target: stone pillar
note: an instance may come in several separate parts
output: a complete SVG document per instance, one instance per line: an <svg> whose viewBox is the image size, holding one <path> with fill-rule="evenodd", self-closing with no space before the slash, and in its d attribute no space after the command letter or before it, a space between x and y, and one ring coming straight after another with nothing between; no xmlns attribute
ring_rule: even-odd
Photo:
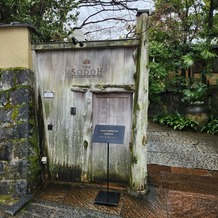
<svg viewBox="0 0 218 218"><path fill-rule="evenodd" d="M31 69L32 67L31 43L30 36L30 27L27 25L18 23L18 24L13 25L7 24L4 25L0 25L0 49L1 47L0 54L0 68L19 68L17 67Z"/></svg>
<svg viewBox="0 0 218 218"><path fill-rule="evenodd" d="M38 139L38 135L35 112L34 93L35 74L29 69L31 66L31 50L29 36L29 29L27 26L15 27L5 25L5 26L0 27L0 45L1 49L0 54L0 194L10 194L22 196L31 192L41 180L41 170L39 154Z"/></svg>
<svg viewBox="0 0 218 218"><path fill-rule="evenodd" d="M132 135L131 158L130 168L131 172L130 179L130 186L129 193L136 195L145 194L147 191L147 121L148 99L148 76L149 72L147 67L148 65L148 11L139 11L137 15L138 18L137 23L137 33L140 40L140 44L137 51L137 58L136 62L137 66L135 82L136 86L135 94L134 99L133 118L132 131Z"/></svg>

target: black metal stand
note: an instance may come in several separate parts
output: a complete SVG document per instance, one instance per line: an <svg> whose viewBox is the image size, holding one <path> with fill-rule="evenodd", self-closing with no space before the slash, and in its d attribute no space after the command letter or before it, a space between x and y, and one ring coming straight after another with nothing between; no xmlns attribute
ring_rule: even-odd
<svg viewBox="0 0 218 218"><path fill-rule="evenodd" d="M99 191L99 192L94 201L94 204L97 204L109 206L117 206L119 201L120 195L120 193L118 192L109 192L109 143L107 143L107 189L106 193L105 191Z"/></svg>

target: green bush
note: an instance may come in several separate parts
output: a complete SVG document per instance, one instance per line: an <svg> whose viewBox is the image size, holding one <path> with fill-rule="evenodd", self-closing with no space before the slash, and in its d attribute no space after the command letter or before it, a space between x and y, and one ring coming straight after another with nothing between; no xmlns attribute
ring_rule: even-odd
<svg viewBox="0 0 218 218"><path fill-rule="evenodd" d="M152 120L161 124L162 125L166 125L170 127L173 127L176 131L176 129L181 130L190 128L196 130L198 129L198 123L196 122L185 118L185 116L178 113L177 113L173 115L168 114L158 115L154 116Z"/></svg>
<svg viewBox="0 0 218 218"><path fill-rule="evenodd" d="M200 104L204 103L204 100L207 95L207 91L208 89L206 84L200 82L196 82L194 83L186 89L183 90L183 96L182 101L191 104Z"/></svg>
<svg viewBox="0 0 218 218"><path fill-rule="evenodd" d="M213 135L218 134L218 119L213 119L204 126L203 126L201 130L202 132L206 132Z"/></svg>
<svg viewBox="0 0 218 218"><path fill-rule="evenodd" d="M186 82L187 79L180 75L176 75L176 76L170 79L166 80L166 90L170 91L171 92L178 93L182 93L185 88L187 87Z"/></svg>
<svg viewBox="0 0 218 218"><path fill-rule="evenodd" d="M199 131L199 123L186 118L185 116L178 113L175 114L171 115L172 114L167 114L155 115L152 119L152 121L156 122L162 125L165 125L171 127L176 130L192 129L196 131L196 130ZM200 129L201 132L205 132L209 134L215 135L218 134L218 119L213 119L210 121Z"/></svg>

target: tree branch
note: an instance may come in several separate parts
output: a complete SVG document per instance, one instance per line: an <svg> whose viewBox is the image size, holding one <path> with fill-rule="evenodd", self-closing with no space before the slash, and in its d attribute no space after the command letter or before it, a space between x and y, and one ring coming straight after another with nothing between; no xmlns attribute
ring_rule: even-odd
<svg viewBox="0 0 218 218"><path fill-rule="evenodd" d="M88 8L91 7L101 6L102 9L97 11L98 12L93 13L84 19L82 23L78 26L73 28L73 30L77 29L81 29L83 26L87 26L87 25L96 23L100 23L111 20L117 20L127 22L133 21L132 19L128 19L117 17L112 17L106 18L99 20L93 21L89 21L90 19L95 17L100 14L104 12L110 12L122 11L126 10L137 11L137 8L131 8L127 6L127 1L128 3L133 2L137 2L137 0L130 0L128 1L124 0L118 1L114 0L108 1L100 0L91 0L93 1L87 0L80 0L79 3L79 8L86 7Z"/></svg>
<svg viewBox="0 0 218 218"><path fill-rule="evenodd" d="M119 18L111 17L112 18L107 18L100 20L85 22L83 22L80 26L76 27L73 28L73 30L77 29L81 29L83 27L87 25L99 23L105 22L106 21L115 20L125 22L123 21L128 22L132 22L135 20L128 20L123 18Z"/></svg>

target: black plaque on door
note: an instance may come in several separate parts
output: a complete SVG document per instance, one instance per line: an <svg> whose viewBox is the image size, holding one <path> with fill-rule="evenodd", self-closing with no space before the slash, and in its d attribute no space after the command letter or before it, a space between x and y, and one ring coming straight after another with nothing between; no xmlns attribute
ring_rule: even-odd
<svg viewBox="0 0 218 218"><path fill-rule="evenodd" d="M125 126L109 125L96 125L94 130L93 139L92 137L92 142L101 143L106 143L119 144L123 144L125 128Z"/></svg>

